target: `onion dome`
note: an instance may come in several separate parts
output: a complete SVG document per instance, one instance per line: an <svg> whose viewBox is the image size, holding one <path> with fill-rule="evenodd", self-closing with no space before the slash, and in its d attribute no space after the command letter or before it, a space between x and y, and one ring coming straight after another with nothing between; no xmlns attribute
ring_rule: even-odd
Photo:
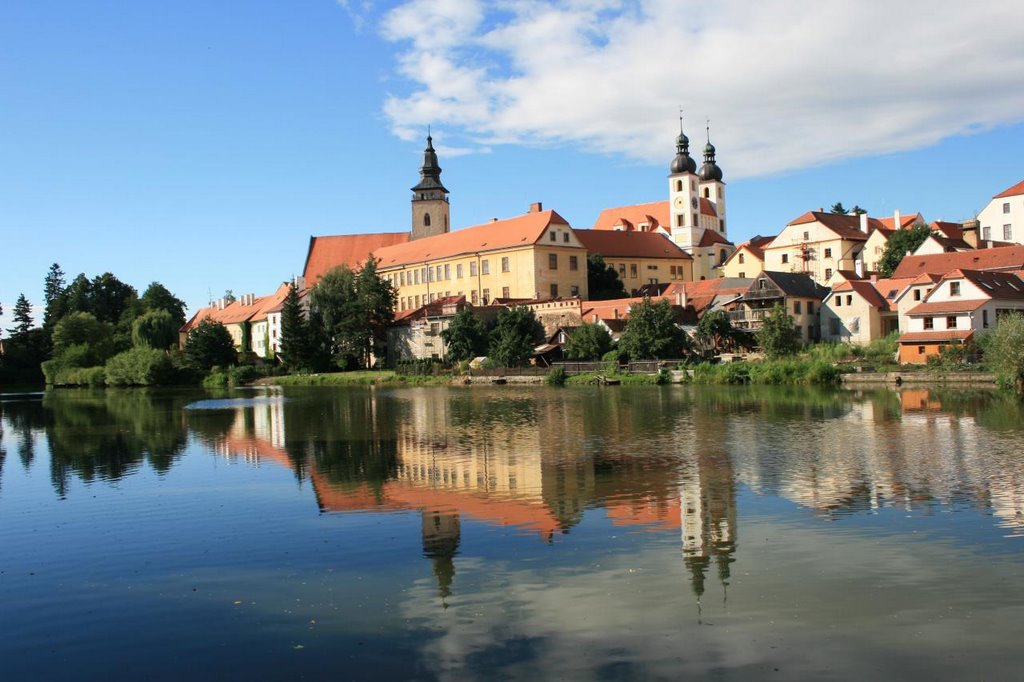
<svg viewBox="0 0 1024 682"><path fill-rule="evenodd" d="M715 148L709 139L704 148L704 163L698 174L701 181L717 181L721 182L723 176L721 168L715 163Z"/></svg>
<svg viewBox="0 0 1024 682"><path fill-rule="evenodd" d="M696 173L696 162L689 154L689 139L681 130L676 142L677 150L677 154L670 165L670 174L689 173Z"/></svg>

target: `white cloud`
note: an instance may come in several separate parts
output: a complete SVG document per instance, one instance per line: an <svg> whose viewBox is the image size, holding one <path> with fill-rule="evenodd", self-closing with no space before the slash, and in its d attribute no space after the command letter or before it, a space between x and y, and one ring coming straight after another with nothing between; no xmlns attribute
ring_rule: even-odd
<svg viewBox="0 0 1024 682"><path fill-rule="evenodd" d="M413 0L384 15L381 35L401 46L396 67L409 88L388 98L383 106L395 132L405 138L430 123L473 144L564 144L647 162L670 160L679 104L685 108L687 130L698 152L703 142L704 118L710 117L720 160L729 177L754 176L857 156L918 148L948 137L1024 120L1024 44L1017 34L1024 20L1024 5L1014 0L993 0L973 4L911 0L896 3L867 0L858 3L798 0L783 2L645 0L590 2L579 0L484 3L474 0Z"/></svg>

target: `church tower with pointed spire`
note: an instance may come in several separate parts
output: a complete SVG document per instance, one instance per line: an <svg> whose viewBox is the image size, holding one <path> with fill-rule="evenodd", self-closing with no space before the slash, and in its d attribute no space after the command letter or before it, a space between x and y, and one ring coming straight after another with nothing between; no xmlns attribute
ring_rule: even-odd
<svg viewBox="0 0 1024 682"><path fill-rule="evenodd" d="M704 149L704 163L698 173L700 184L700 196L714 204L717 221L713 224L707 226L711 229L714 229L724 237L727 235L726 216L725 185L721 168L717 164L715 158L716 150L710 139L709 124L707 130L707 142Z"/></svg>
<svg viewBox="0 0 1024 682"><path fill-rule="evenodd" d="M450 232L450 207L448 191L440 181L441 168L438 163L437 155L432 144L432 138L428 132L423 164L420 170L421 181L412 188L412 225L411 236L413 240Z"/></svg>
<svg viewBox="0 0 1024 682"><path fill-rule="evenodd" d="M680 132L676 142L677 153L670 165L669 184L669 203L672 240L682 248L690 249L700 238L698 183L696 173L696 162L689 154L689 140L683 131L682 116L680 116Z"/></svg>

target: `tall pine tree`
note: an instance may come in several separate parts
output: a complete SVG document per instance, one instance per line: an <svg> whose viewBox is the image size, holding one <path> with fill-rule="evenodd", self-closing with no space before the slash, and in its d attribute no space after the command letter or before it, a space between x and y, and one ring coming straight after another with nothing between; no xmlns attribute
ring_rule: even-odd
<svg viewBox="0 0 1024 682"><path fill-rule="evenodd" d="M25 336L32 327L33 321L31 314L31 305L23 294L20 294L13 309L13 319L16 325L8 330L12 339L19 339Z"/></svg>
<svg viewBox="0 0 1024 682"><path fill-rule="evenodd" d="M290 286L282 307L281 320L280 357L285 365L292 371L312 370L310 327L306 320L298 293L294 286Z"/></svg>
<svg viewBox="0 0 1024 682"><path fill-rule="evenodd" d="M65 274L58 263L53 263L46 276L44 286L44 307L43 328L50 330L64 314L66 282L65 283Z"/></svg>

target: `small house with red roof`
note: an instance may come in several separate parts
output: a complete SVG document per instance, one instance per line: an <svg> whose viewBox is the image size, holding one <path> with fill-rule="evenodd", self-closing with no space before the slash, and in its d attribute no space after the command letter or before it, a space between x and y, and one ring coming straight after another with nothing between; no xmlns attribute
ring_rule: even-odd
<svg viewBox="0 0 1024 682"><path fill-rule="evenodd" d="M206 319L223 324L230 334L237 350L242 353L251 352L262 358L274 357L276 347L270 337L268 314L282 305L291 285L285 281L273 294L257 297L253 294L245 294L232 301L221 299L197 311L179 330L179 345L183 349L189 333Z"/></svg>
<svg viewBox="0 0 1024 682"><path fill-rule="evenodd" d="M720 275L725 278L751 278L755 277L764 270L764 248L774 240L775 236L763 236L758 235L738 245L735 250L721 266Z"/></svg>
<svg viewBox="0 0 1024 682"><path fill-rule="evenodd" d="M1023 180L995 195L977 217L980 224L981 241L995 240L1024 244L1024 180Z"/></svg>
<svg viewBox="0 0 1024 682"><path fill-rule="evenodd" d="M898 316L895 305L895 293L890 300L884 292L894 291L901 285L893 284L893 280L845 280L835 284L822 303L820 317L823 340L865 345L898 330Z"/></svg>
<svg viewBox="0 0 1024 682"><path fill-rule="evenodd" d="M918 364L926 362L928 357L938 354L943 346L964 344L976 340L978 334L995 327L1001 317L1011 312L1024 312L1024 281L1014 272L987 271L956 269L942 275L923 299L907 311L908 322L899 339L900 347L899 354L900 362Z"/></svg>
<svg viewBox="0 0 1024 682"><path fill-rule="evenodd" d="M819 210L806 212L789 223L772 242L764 247L764 268L770 271L804 273L820 285L828 285L832 280L835 272L842 270L864 273L863 252L872 233L881 230L892 231L881 220L864 215L835 214Z"/></svg>

